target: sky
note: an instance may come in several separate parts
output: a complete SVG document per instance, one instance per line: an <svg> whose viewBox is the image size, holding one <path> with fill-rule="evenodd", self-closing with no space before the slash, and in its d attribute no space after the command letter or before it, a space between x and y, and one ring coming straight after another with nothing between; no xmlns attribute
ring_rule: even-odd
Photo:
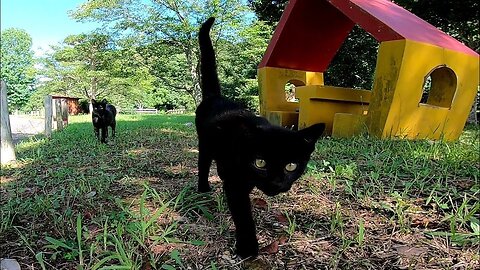
<svg viewBox="0 0 480 270"><path fill-rule="evenodd" d="M68 16L68 12L74 9L87 0L0 0L1 21L0 24L2 31L8 28L18 28L23 29L32 37L33 47L36 56L39 56L52 45L56 44L60 42L69 35L82 33L91 31L95 29L98 24L92 23L83 23L77 22Z"/></svg>

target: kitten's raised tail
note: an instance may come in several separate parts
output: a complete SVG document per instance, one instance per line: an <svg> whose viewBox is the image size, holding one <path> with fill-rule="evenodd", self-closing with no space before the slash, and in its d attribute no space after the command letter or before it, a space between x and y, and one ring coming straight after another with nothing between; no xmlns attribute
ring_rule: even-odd
<svg viewBox="0 0 480 270"><path fill-rule="evenodd" d="M221 95L220 89L220 85L217 72L215 52L214 51L209 33L212 26L215 20L215 17L211 17L206 21L204 22L200 28L199 33L200 59L201 84L202 94L202 98L206 98Z"/></svg>

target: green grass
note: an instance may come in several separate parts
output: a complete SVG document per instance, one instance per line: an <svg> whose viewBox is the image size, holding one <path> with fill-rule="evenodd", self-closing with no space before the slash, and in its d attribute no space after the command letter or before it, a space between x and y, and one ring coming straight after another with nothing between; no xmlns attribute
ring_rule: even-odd
<svg viewBox="0 0 480 270"><path fill-rule="evenodd" d="M221 188L221 182L212 169L213 193L200 195L196 191L196 173L197 145L193 115L119 115L116 139L106 145L96 142L89 116L71 117L70 125L63 131L54 133L49 140L40 136L16 145L18 163L2 167L0 218L0 255L18 260L24 269L248 269L306 268L375 269L402 267L411 268L450 268L457 264L471 270L479 266L480 227L479 178L480 129L473 126L467 127L459 141L450 143L423 141L381 140L365 137L320 140L305 175L288 193L270 199L256 190L251 197L266 201L269 207L254 207L259 242L262 247L284 238L275 252L270 251L253 261L241 261L233 255L234 229Z"/></svg>

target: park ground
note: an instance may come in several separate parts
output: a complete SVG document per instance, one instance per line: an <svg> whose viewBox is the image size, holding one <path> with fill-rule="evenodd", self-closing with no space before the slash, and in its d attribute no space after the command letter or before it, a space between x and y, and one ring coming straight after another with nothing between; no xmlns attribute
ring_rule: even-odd
<svg viewBox="0 0 480 270"><path fill-rule="evenodd" d="M210 194L198 194L195 187L196 175L197 145L193 115L118 115L117 137L106 145L96 142L89 116L72 116L69 127L47 139L37 135L16 144L17 163L2 167L0 193L0 257L16 259L24 269L284 269L476 269L480 268L479 179L480 130L478 126L467 126L460 139L452 143L425 141L379 140L365 136L349 139L323 138L318 142L307 172L288 193L270 198L255 190L251 196L262 254L256 260L241 260L233 254L234 229L216 172L212 169L210 179L214 189Z"/></svg>
<svg viewBox="0 0 480 270"><path fill-rule="evenodd" d="M43 118L39 116L17 115L10 115L10 122L12 137L14 144L17 144L22 141L36 135L40 133L44 133L45 127L45 123Z"/></svg>

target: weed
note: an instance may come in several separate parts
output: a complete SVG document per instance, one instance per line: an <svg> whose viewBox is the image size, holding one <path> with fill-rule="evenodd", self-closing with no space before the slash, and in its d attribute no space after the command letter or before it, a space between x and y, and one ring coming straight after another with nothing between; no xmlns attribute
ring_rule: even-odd
<svg viewBox="0 0 480 270"><path fill-rule="evenodd" d="M400 226L401 231L403 232L407 232L410 230L409 225L410 223L408 219L407 212L410 207L409 203L404 200L402 196L395 192L395 193L392 194L395 201L395 204L393 210L395 214L396 219L397 219Z"/></svg>
<svg viewBox="0 0 480 270"><path fill-rule="evenodd" d="M442 222L448 222L450 230L447 232L443 231L427 232L428 235L435 236L441 236L450 238L450 241L460 246L464 246L468 244L476 245L480 244L480 224L477 218L480 207L480 203L476 198L478 191L471 197L464 194L462 202L459 207L454 203L451 197L449 197L451 203L451 207L444 207L453 209L452 213L446 215L442 220Z"/></svg>
<svg viewBox="0 0 480 270"><path fill-rule="evenodd" d="M225 197L223 193L216 193L214 196L214 197L216 204L217 211L221 213L225 213L227 210L228 209L227 204L225 200Z"/></svg>
<svg viewBox="0 0 480 270"><path fill-rule="evenodd" d="M364 220L362 219L359 220L358 228L358 232L356 238L357 243L359 246L363 246L365 238L365 233Z"/></svg>
<svg viewBox="0 0 480 270"><path fill-rule="evenodd" d="M334 233L335 232L338 230L340 231L341 235L343 235L344 223L344 219L341 210L341 204L338 202L336 202L334 211L332 215L331 214L330 225L330 232Z"/></svg>
<svg viewBox="0 0 480 270"><path fill-rule="evenodd" d="M295 232L297 226L295 216L291 216L287 213L289 212L285 212L285 215L288 221L288 225L285 231L288 235L290 239L291 238Z"/></svg>
<svg viewBox="0 0 480 270"><path fill-rule="evenodd" d="M210 194L205 194L199 193L190 185L182 189L181 193L177 197L174 204L173 208L187 215L196 213L200 213L209 220L213 220L213 214L209 211L207 206L214 200Z"/></svg>

